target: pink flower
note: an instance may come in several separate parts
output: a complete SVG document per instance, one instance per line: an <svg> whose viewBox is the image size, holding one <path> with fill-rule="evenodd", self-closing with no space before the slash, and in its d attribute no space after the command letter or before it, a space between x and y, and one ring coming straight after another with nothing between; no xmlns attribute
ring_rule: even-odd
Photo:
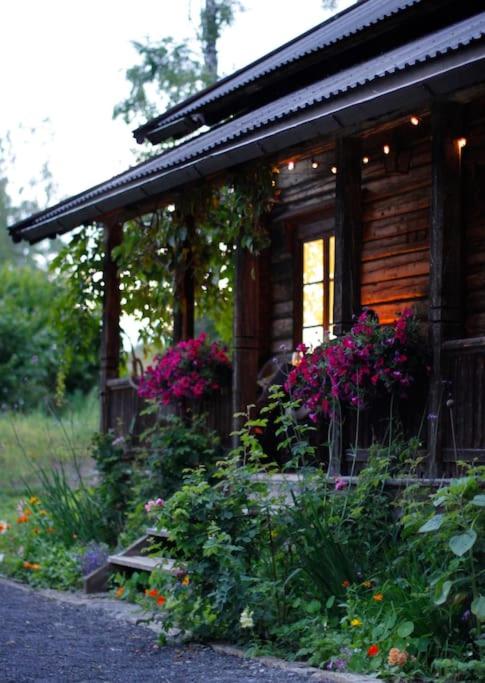
<svg viewBox="0 0 485 683"><path fill-rule="evenodd" d="M342 490L346 488L347 488L348 484L345 480L341 478L337 478L335 481L335 490L338 491Z"/></svg>

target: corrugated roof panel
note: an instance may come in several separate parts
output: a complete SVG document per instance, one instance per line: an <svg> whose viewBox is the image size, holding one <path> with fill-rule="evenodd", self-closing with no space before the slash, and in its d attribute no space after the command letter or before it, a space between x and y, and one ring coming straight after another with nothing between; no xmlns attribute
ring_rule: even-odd
<svg viewBox="0 0 485 683"><path fill-rule="evenodd" d="M420 3L425 0L365 0L333 17L255 62L218 82L206 91L193 97L186 105L182 103L138 128L133 134L155 128L162 122L166 123L199 110L208 104L278 69L288 65L306 56L330 46L380 22L400 12Z"/></svg>
<svg viewBox="0 0 485 683"><path fill-rule="evenodd" d="M478 15L367 61L313 84L209 131L174 148L58 205L14 226L14 231L48 221L68 213L84 204L124 186L128 189L134 182L146 178L148 182L153 177L202 158L229 143L323 102L336 99L350 91L401 71L405 71L466 46L485 37L485 11Z"/></svg>

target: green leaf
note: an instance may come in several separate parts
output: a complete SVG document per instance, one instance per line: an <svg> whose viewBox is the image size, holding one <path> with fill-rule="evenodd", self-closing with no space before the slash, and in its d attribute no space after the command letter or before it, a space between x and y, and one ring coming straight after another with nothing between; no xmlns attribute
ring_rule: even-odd
<svg viewBox="0 0 485 683"><path fill-rule="evenodd" d="M425 533L437 530L440 528L444 520L443 514L436 514L420 527L418 531L420 533Z"/></svg>
<svg viewBox="0 0 485 683"><path fill-rule="evenodd" d="M445 603L448 597L451 588L454 582L448 580L441 583L441 582L436 585L435 590L433 601L435 605L441 605Z"/></svg>
<svg viewBox="0 0 485 683"><path fill-rule="evenodd" d="M459 557L463 556L467 551L471 549L476 541L477 537L476 533L473 529L469 529L461 534L453 536L449 541L449 546L452 552Z"/></svg>
<svg viewBox="0 0 485 683"><path fill-rule="evenodd" d="M329 597L326 603L326 607L327 609L331 609L333 606L335 602L335 596L333 595Z"/></svg>
<svg viewBox="0 0 485 683"><path fill-rule="evenodd" d="M485 494L479 494L474 496L474 497L471 501L472 504L481 507L485 507Z"/></svg>
<svg viewBox="0 0 485 683"><path fill-rule="evenodd" d="M443 504L446 500L446 496L441 495L433 499L433 505L436 507L438 507Z"/></svg>
<svg viewBox="0 0 485 683"><path fill-rule="evenodd" d="M480 595L472 602L471 606L471 610L474 615L480 620L485 620L485 596Z"/></svg>
<svg viewBox="0 0 485 683"><path fill-rule="evenodd" d="M399 626L397 630L399 637L404 638L408 637L409 636L413 633L414 629L414 623L410 621L403 621Z"/></svg>

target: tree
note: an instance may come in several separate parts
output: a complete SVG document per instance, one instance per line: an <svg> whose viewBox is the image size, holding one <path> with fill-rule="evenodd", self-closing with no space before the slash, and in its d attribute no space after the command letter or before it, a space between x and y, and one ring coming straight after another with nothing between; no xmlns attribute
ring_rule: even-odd
<svg viewBox="0 0 485 683"><path fill-rule="evenodd" d="M162 110L175 104L215 81L218 76L218 66L217 43L224 27L233 24L236 11L243 8L238 0L205 0L200 12L200 20L197 35L200 53L189 48L190 39L177 44L172 37L162 38L159 42L142 44L138 42L132 42L140 58L140 62L127 70L126 77L131 85L129 96L114 107L113 118L122 117L129 125L136 121L143 122L159 114Z"/></svg>

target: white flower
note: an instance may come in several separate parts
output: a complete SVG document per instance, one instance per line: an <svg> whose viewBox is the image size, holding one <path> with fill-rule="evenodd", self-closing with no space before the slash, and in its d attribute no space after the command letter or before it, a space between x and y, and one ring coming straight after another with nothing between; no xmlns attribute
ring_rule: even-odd
<svg viewBox="0 0 485 683"><path fill-rule="evenodd" d="M240 618L240 622L241 628L246 629L250 629L254 627L253 612L246 607L241 614Z"/></svg>

